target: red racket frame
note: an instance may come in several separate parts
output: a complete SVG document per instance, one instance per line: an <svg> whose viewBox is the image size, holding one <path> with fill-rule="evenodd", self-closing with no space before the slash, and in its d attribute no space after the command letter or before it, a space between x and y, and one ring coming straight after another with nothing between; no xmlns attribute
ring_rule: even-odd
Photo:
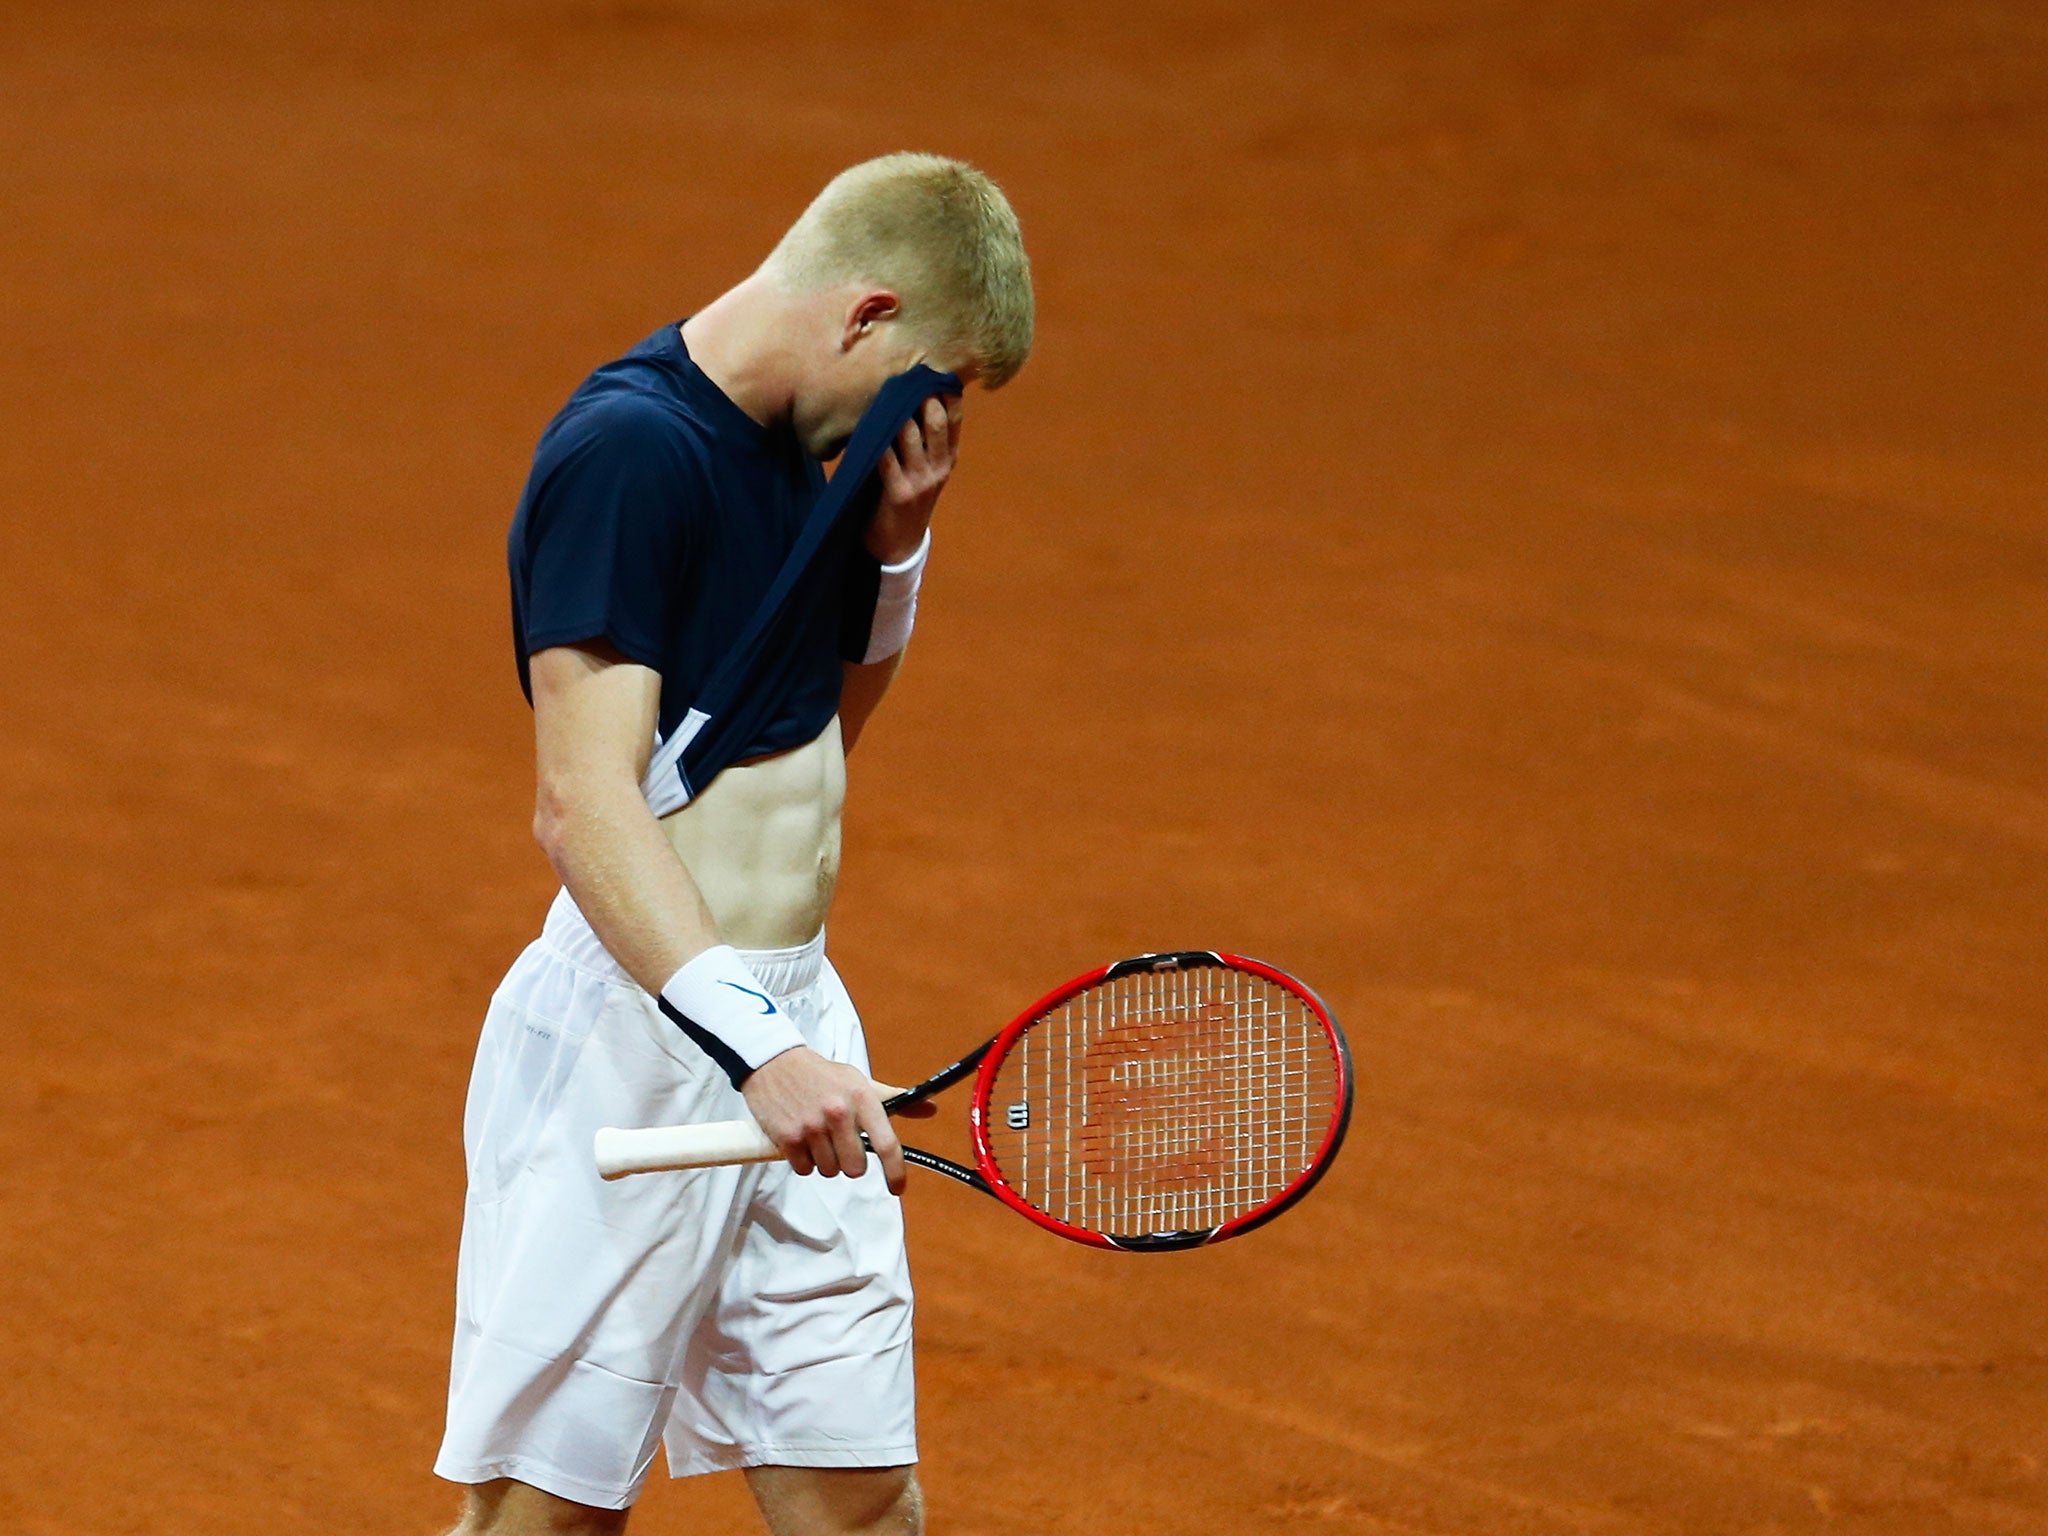
<svg viewBox="0 0 2048 1536"><path fill-rule="evenodd" d="M969 1113L976 1166L988 1192L1034 1224L1086 1246L1127 1251L1169 1251L1200 1246L1238 1236L1268 1222L1305 1196L1324 1175L1341 1146L1349 1124L1354 1094L1354 1076L1347 1039L1325 1003L1297 978L1264 962L1217 950L1154 953L1119 961L1073 979L1045 996L993 1038L981 1056ZM1249 1212L1206 1230L1117 1237L1067 1223L1033 1206L1010 1187L995 1160L989 1138L987 1108L997 1073L1011 1046L1054 1009L1089 988L1120 975L1187 968L1191 966L1220 966L1258 975L1277 984L1307 1003L1324 1029L1336 1060L1337 1082L1330 1122L1314 1158L1283 1190Z"/></svg>

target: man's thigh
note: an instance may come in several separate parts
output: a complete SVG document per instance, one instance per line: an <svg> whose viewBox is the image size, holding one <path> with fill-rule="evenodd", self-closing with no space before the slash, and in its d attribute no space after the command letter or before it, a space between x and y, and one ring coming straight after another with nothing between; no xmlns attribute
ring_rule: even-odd
<svg viewBox="0 0 2048 1536"><path fill-rule="evenodd" d="M726 1169L609 1184L598 1178L589 1148L597 1126L730 1117L737 1094L657 1015L643 993L576 970L542 947L523 958L495 998L481 1044L465 1128L471 1178L458 1271L458 1312L446 1433L436 1471L466 1485L512 1478L577 1504L621 1509L637 1495L673 1398L683 1350L695 1319L715 1304L725 1249L744 1212L756 1171Z"/></svg>
<svg viewBox="0 0 2048 1536"><path fill-rule="evenodd" d="M723 1279L718 1307L695 1329L666 1436L671 1472L677 1476L736 1467L890 1469L916 1461L913 1307L901 1203L889 1192L879 1164L872 1161L861 1178L797 1176L782 1164L762 1168ZM820 1049L865 1068L866 1055L850 1000L828 969L818 989L819 1014L811 1023Z"/></svg>

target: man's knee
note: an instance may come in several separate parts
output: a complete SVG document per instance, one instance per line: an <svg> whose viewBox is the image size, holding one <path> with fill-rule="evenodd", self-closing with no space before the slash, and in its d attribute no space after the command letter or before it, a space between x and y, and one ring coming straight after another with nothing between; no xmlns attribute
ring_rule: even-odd
<svg viewBox="0 0 2048 1536"><path fill-rule="evenodd" d="M614 1536L625 1529L628 1511L603 1509L576 1503L512 1479L500 1479L468 1487L463 1518L448 1536Z"/></svg>
<svg viewBox="0 0 2048 1536"><path fill-rule="evenodd" d="M850 1469L774 1466L749 1469L748 1482L772 1536L923 1536L924 1503L914 1467Z"/></svg>

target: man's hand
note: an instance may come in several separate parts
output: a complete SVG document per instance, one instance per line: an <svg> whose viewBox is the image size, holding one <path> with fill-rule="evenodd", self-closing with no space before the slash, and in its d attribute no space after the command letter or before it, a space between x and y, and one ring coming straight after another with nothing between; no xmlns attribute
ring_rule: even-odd
<svg viewBox="0 0 2048 1536"><path fill-rule="evenodd" d="M881 495L864 533L867 550L882 564L898 564L915 554L929 527L935 504L956 463L964 408L959 395L928 399L919 416L907 423L880 461Z"/></svg>
<svg viewBox="0 0 2048 1536"><path fill-rule="evenodd" d="M855 1067L833 1061L803 1046L775 1055L747 1077L742 1092L755 1119L799 1174L861 1176L867 1165L862 1133L882 1163L890 1190L900 1196L906 1179L901 1146L881 1102L896 1091L875 1083Z"/></svg>

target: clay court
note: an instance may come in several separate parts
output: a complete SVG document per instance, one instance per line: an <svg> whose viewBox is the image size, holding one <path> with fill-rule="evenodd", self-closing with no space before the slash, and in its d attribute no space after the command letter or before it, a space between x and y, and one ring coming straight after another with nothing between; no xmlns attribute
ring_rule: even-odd
<svg viewBox="0 0 2048 1536"><path fill-rule="evenodd" d="M983 163L1012 193L1037 264L1040 345L1015 386L974 399L908 670L852 762L846 871L832 937L887 1077L921 1076L1070 973L1137 950L1215 945L1274 960L1316 984L1349 1028L1363 1076L1351 1145L1323 1188L1272 1227L1208 1252L1132 1259L1066 1245L944 1181L913 1176L925 1470L936 1534L1497 1536L2048 1532L2048 65L2048 19L2024 0L966 6L639 3L21 4L0 16L0 385L7 422L0 536L5 1032L0 1034L0 1528L27 1536L436 1532L458 1503L435 1479L460 1211L462 1089L488 991L538 925L555 883L530 835L530 729L509 653L502 538L539 429L584 372L741 277L830 173L871 153L928 146ZM634 1523L646 1535L756 1530L740 1483L657 1475Z"/></svg>

